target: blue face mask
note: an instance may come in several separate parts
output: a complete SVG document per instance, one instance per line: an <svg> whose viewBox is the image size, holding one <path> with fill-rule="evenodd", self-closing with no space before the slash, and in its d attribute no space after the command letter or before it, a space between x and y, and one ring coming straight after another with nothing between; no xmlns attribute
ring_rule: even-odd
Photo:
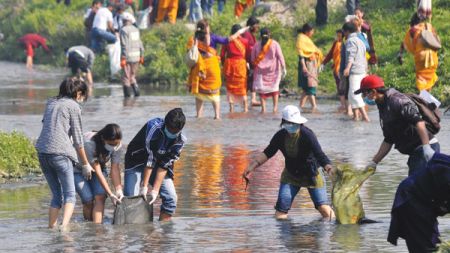
<svg viewBox="0 0 450 253"><path fill-rule="evenodd" d="M370 100L367 96L363 98L363 99L366 104L371 106L376 105L376 104L375 100L371 99Z"/></svg>
<svg viewBox="0 0 450 253"><path fill-rule="evenodd" d="M295 134L298 130L300 126L301 125L295 124L283 124L282 128L283 128L290 134Z"/></svg>
<svg viewBox="0 0 450 253"><path fill-rule="evenodd" d="M174 134L167 130L166 126L164 129L164 134L165 134L167 138L172 139L174 139L178 137L179 133Z"/></svg>

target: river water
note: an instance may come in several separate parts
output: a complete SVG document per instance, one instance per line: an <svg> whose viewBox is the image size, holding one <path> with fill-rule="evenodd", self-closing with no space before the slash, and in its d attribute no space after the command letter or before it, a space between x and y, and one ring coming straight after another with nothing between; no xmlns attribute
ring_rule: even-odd
<svg viewBox="0 0 450 253"><path fill-rule="evenodd" d="M123 128L124 142L128 143L148 119L159 116L163 117L168 110L174 107L182 107L187 117L185 132L188 142L175 169L175 183L179 199L177 213L171 223L161 223L155 220L151 225L114 227L111 223L113 208L108 199L105 224L99 225L83 222L80 203L76 207L70 232L63 233L47 230L47 213L50 194L46 184L29 187L0 187L0 252L140 252L144 251L183 252L215 251L260 252L406 252L405 242L401 239L397 248L386 241L389 226L392 201L398 184L407 174L406 157L393 150L378 167L377 172L363 185L361 193L367 217L380 223L361 225L337 225L332 222L322 222L306 191L302 190L294 202L288 221L276 221L273 216L283 162L283 157L279 153L254 173L249 188L245 191L240 176L249 163L249 158L263 150L279 127L280 115L269 113L262 115L257 107L246 114L240 113L228 114L224 96L222 100L222 121L214 121L211 105L205 104L205 118L196 120L194 99L180 91L151 87L144 88L142 97L124 101L120 84L95 84L95 95L83 107L83 120L84 130L101 129L105 124L115 122ZM0 77L0 129L4 131L19 130L34 139L39 135L42 115L46 98L56 95L58 86L64 75L63 70L36 70L30 73L22 65L0 62L2 73ZM304 114L310 120L306 125L315 131L324 151L335 163L346 162L361 168L371 159L383 139L376 110L370 110L371 123L355 123L336 113L337 101L319 100L320 114ZM444 153L450 153L449 114L443 118L443 128L438 136ZM442 237L446 240L450 240L450 218L439 218ZM283 98L280 102L280 111L286 104L298 104L296 100ZM155 208L155 216L159 213L159 200Z"/></svg>

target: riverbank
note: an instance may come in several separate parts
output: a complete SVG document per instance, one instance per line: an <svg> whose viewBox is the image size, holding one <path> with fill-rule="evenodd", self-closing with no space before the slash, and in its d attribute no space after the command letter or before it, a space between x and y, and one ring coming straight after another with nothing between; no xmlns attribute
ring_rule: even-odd
<svg viewBox="0 0 450 253"><path fill-rule="evenodd" d="M24 61L23 50L17 46L16 39L26 32L38 32L48 37L53 49L53 55L47 55L37 49L36 63L63 66L64 62L63 48L84 43L83 13L90 4L91 0L82 0L72 3L70 7L56 4L55 1L36 0L26 1L3 0L0 12L0 26L5 36L4 42L0 44L0 59L11 61ZM396 58L399 47L407 28L410 17L415 10L413 1L401 0L394 3L389 0L370 1L364 0L360 2L365 11L367 20L372 24L375 43L379 63L377 68L370 71L385 78L387 86L396 88L404 92L416 92L413 59L411 55L406 56L404 65L399 65ZM164 24L153 26L150 30L142 31L142 39L146 49L144 66L141 67L138 77L141 84L156 83L163 85L184 85L188 72L183 60L185 52L186 41L192 34L185 24L186 19L174 25ZM287 0L282 2L287 8L286 16L297 17L285 23L276 13L265 13L261 26L266 26L271 30L273 38L279 42L282 48L288 68L286 78L281 85L290 89L297 89L297 57L295 46L296 28L308 21L314 22L314 1L304 0ZM450 24L445 20L450 14L450 3L445 0L435 0L433 4L433 24L440 36L444 47L439 53L440 65L438 71L439 80L431 92L446 105L450 104L450 88L446 85L450 78L450 59L445 53L450 47L450 34L444 32L450 29ZM331 46L335 35L335 30L341 27L345 14L344 6L334 4L329 7L329 25L317 28L313 39L325 54ZM231 26L235 23L244 23L251 12L247 10L239 21L233 17L233 1L228 1L223 15L217 15L210 21L212 30L216 34L227 35ZM319 94L334 94L336 90L330 66L320 76ZM101 55L97 57L94 69L94 76L97 81L107 80L109 76L109 66L107 56Z"/></svg>

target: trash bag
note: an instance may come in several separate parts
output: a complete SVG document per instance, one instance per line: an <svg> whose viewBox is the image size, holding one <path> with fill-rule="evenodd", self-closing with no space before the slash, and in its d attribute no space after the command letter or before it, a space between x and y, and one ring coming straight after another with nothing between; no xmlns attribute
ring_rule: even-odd
<svg viewBox="0 0 450 253"><path fill-rule="evenodd" d="M152 222L153 218L153 204L149 205L143 198L142 196L135 196L133 197L124 197L119 205L117 204L114 214L113 225L133 224L144 224Z"/></svg>
<svg viewBox="0 0 450 253"><path fill-rule="evenodd" d="M140 29L148 29L149 21L149 16L151 12L153 9L154 8L150 6L144 10L140 11L137 12L137 19L136 26Z"/></svg>
<svg viewBox="0 0 450 253"><path fill-rule="evenodd" d="M375 168L368 168L364 170L355 170L349 165L339 165L334 173L332 177L332 182L333 186L332 191L332 202L336 217L336 221L341 224L354 224L363 222L365 215L362 203L359 195L359 191L362 185L369 177L375 173ZM369 220L367 223L371 223Z"/></svg>
<svg viewBox="0 0 450 253"><path fill-rule="evenodd" d="M121 40L117 39L116 43L112 44L108 44L107 49L109 57L110 65L110 73L111 77L114 77L121 69L120 63L121 59L121 48L120 41Z"/></svg>

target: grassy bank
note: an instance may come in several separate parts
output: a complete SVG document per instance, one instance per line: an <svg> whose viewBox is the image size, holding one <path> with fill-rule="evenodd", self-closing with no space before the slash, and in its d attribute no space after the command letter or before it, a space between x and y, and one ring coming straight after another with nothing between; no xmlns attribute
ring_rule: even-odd
<svg viewBox="0 0 450 253"><path fill-rule="evenodd" d="M90 5L90 0L74 1L71 6L57 5L55 1L37 0L0 0L0 26L6 37L5 41L0 45L0 59L12 61L24 61L23 50L17 46L16 40L23 34L29 32L38 32L48 37L54 52L53 56L45 55L41 50L37 50L36 63L62 66L64 61L63 48L84 43L84 30L82 22L84 10ZM366 13L366 18L372 24L375 41L375 46L379 60L379 67L371 71L384 77L388 86L394 87L405 92L415 92L415 80L413 59L411 55L406 56L404 65L398 65L396 57L400 44L408 27L410 17L414 11L414 0L401 0L393 2L389 0L379 0L375 1L363 0L361 4ZM165 24L156 26L150 30L142 32L142 38L146 49L144 66L140 70L139 78L141 83L156 82L163 84L179 85L182 90L187 76L187 70L183 62L186 42L191 33L181 21L175 26ZM295 47L296 28L305 22L314 20L314 9L304 3L305 1L297 0L296 8L292 10L297 18L288 26L283 26L278 20L268 18L269 22L261 25L270 27L274 39L280 42L288 67L288 74L282 85L292 88L297 87L297 58ZM444 48L439 52L440 64L438 71L439 80L432 93L445 103L450 105L450 89L446 85L450 75L450 60L447 56L447 51L449 47L450 35L446 33L450 26L446 19L450 14L450 3L446 0L435 0L433 4L433 23L441 38ZM326 53L331 46L334 38L335 30L341 27L345 14L344 8L330 8L329 24L324 27L317 28L314 40L320 48ZM227 35L232 24L244 21L251 13L247 11L240 21L236 21L233 15L233 1L228 1L224 15L215 17L211 22L212 31L220 35ZM335 94L334 80L329 67L320 76L320 83L319 92L323 94ZM106 55L102 55L97 58L94 70L96 80L105 79L109 76L108 60ZM295 0L282 2L295 2Z"/></svg>
<svg viewBox="0 0 450 253"><path fill-rule="evenodd" d="M31 141L24 134L16 132L6 133L0 131L0 178L15 178L24 176L30 174L35 174L40 172L38 159L37 157L37 153Z"/></svg>

